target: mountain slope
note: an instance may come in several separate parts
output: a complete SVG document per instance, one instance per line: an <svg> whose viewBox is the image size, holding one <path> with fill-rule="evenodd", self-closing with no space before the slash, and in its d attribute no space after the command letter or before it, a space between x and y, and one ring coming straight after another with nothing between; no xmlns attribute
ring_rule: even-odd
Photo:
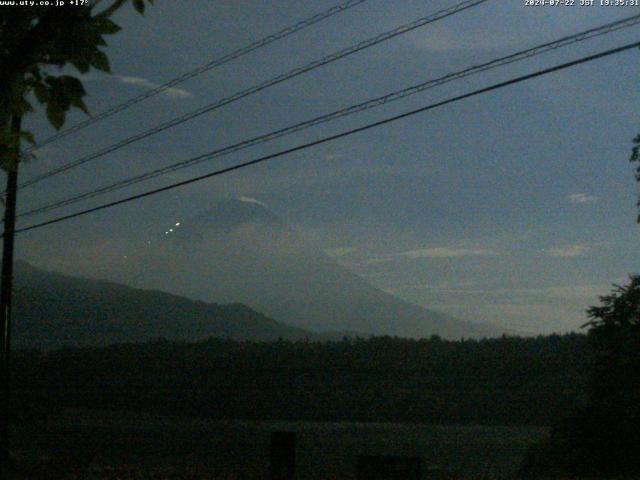
<svg viewBox="0 0 640 480"><path fill-rule="evenodd" d="M441 313L412 304L380 290L333 261L321 251L310 246L291 228L259 202L250 199L226 201L190 221L186 221L154 243L131 264L135 267L128 270L125 280L148 288L156 288L207 301L241 302L287 324L316 331L353 331L368 334L384 334L411 337L425 337L435 334L448 338L496 336L503 332L491 326L462 321ZM144 265L144 270L135 266Z"/></svg>
<svg viewBox="0 0 640 480"><path fill-rule="evenodd" d="M121 342L137 342L161 337L174 340L197 340L212 336L233 339L274 340L278 338L297 339L314 336L303 330L281 324L241 304L220 305L201 302L161 292L136 289L110 282L85 279L42 271L22 262L17 262L15 267L14 324L13 338L15 346L53 348L64 344L77 345L103 345Z"/></svg>

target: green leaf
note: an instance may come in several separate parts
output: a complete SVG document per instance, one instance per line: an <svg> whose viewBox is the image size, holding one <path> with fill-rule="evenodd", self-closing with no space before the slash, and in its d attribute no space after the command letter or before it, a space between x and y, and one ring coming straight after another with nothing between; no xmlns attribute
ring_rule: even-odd
<svg viewBox="0 0 640 480"><path fill-rule="evenodd" d="M141 14L144 14L145 6L144 0L133 0L133 5L137 12Z"/></svg>
<svg viewBox="0 0 640 480"><path fill-rule="evenodd" d="M111 73L110 63L108 58L106 54L100 50L96 50L93 54L91 61L91 65L100 70L106 72Z"/></svg>
<svg viewBox="0 0 640 480"><path fill-rule="evenodd" d="M33 108L25 96L28 91L28 88L21 88L13 91L7 92L7 96L0 101L0 107L11 115L22 116L29 112L33 111Z"/></svg>
<svg viewBox="0 0 640 480"><path fill-rule="evenodd" d="M49 92L46 86L41 82L36 82L33 86L33 90L37 100L42 104L46 103L49 99Z"/></svg>
<svg viewBox="0 0 640 480"><path fill-rule="evenodd" d="M60 128L64 125L66 118L66 112L63 110L54 106L52 101L47 105L46 114L47 112L47 117L50 122L56 130L60 130Z"/></svg>
<svg viewBox="0 0 640 480"><path fill-rule="evenodd" d="M46 100L47 110L47 114L52 124L57 128L59 123L64 121L64 115L72 106L77 108L88 114L88 110L83 100L86 93L82 83L78 78L67 75L56 77L50 75L46 77L45 82L48 87L46 90L48 96Z"/></svg>
<svg viewBox="0 0 640 480"><path fill-rule="evenodd" d="M58 77L58 80L63 90L70 96L83 97L86 93L82 83L78 78L67 75Z"/></svg>
<svg viewBox="0 0 640 480"><path fill-rule="evenodd" d="M58 78L62 91L66 101L71 105L81 110L86 113L89 113L83 99L86 93L81 81L78 78L70 76L62 76Z"/></svg>
<svg viewBox="0 0 640 480"><path fill-rule="evenodd" d="M88 108L82 99L83 98L71 98L70 101L71 105L79 109L84 112L84 113L89 114Z"/></svg>
<svg viewBox="0 0 640 480"><path fill-rule="evenodd" d="M33 107L32 107L31 103L24 98L24 96L21 96L14 110L15 114L20 115L18 116L23 116L28 113L34 111Z"/></svg>
<svg viewBox="0 0 640 480"><path fill-rule="evenodd" d="M82 73L87 73L90 69L91 64L90 63L87 59L83 58L78 58L76 59L70 60L70 62L76 69Z"/></svg>
<svg viewBox="0 0 640 480"><path fill-rule="evenodd" d="M105 35L109 35L117 33L123 29L111 20L107 18L103 18L95 21L98 30L100 34Z"/></svg>

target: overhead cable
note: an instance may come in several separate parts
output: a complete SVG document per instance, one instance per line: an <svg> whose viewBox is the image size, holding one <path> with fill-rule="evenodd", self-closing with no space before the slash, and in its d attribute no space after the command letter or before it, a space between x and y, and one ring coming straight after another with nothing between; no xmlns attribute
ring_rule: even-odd
<svg viewBox="0 0 640 480"><path fill-rule="evenodd" d="M640 22L640 14L598 27L590 29L505 56L430 80L323 115L243 141L182 161L121 180L105 186L82 193L73 195L20 213L18 217L31 216L67 206L114 191L163 175L207 161L310 128L317 125L393 102L401 99L453 81L529 58L593 38L636 25Z"/></svg>
<svg viewBox="0 0 640 480"><path fill-rule="evenodd" d="M367 1L368 0L348 0L348 1L305 19L295 24L215 59L194 69L184 73L166 82L105 110L65 129L39 142L31 150L44 146L83 129L107 118L145 100L168 90L190 79L216 68L276 41L287 37L306 28Z"/></svg>
<svg viewBox="0 0 640 480"><path fill-rule="evenodd" d="M185 180L173 183L168 185L80 211L62 216L15 230L15 233L21 233L86 215L151 196L204 180L225 174L290 154L343 138L425 112L430 110L493 91L512 85L606 57L621 53L628 50L640 47L640 41L611 49L525 75L521 76L435 103L359 127L290 148L281 151Z"/></svg>
<svg viewBox="0 0 640 480"><path fill-rule="evenodd" d="M124 147L194 119L205 114L298 76L333 62L429 24L443 19L488 1L489 0L467 0L452 7L441 10L431 15L421 18L329 55L304 65L221 99L156 126L148 130L136 134L81 158L77 159L36 176L20 184L20 188L29 187L43 180L59 174L114 152Z"/></svg>

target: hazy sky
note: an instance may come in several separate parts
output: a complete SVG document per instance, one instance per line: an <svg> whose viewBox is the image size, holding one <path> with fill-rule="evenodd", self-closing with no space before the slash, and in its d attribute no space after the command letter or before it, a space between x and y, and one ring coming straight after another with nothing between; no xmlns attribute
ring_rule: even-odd
<svg viewBox="0 0 640 480"><path fill-rule="evenodd" d="M640 129L640 52L635 50L470 99L293 155L131 204L20 235L18 254L38 264L73 272L79 256L96 270L183 218L193 217L229 195L255 197L339 261L383 289L408 300L470 320L490 320L517 330L535 333L575 329L585 322L584 310L638 268L637 189L628 160L632 139ZM478 63L640 12L639 7L526 7L523 0L492 0L482 5L371 48L223 108L20 193L20 210L214 149ZM86 80L90 110L96 112L340 2L336 1L159 0L142 18L128 9L118 17L125 30L110 39L108 50L114 75L90 74ZM335 51L458 2L369 0L360 6L206 74L46 148L21 173L26 178ZM414 95L405 100L206 163L82 204L86 207L279 150L535 70L640 39L640 29L636 27ZM52 133L39 114L26 121L40 139ZM21 221L20 226L81 208L77 206ZM71 123L84 117L74 113Z"/></svg>

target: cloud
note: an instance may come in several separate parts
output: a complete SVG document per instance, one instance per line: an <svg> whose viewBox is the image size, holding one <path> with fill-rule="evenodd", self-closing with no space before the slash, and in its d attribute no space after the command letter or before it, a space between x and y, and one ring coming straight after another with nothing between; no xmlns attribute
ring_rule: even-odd
<svg viewBox="0 0 640 480"><path fill-rule="evenodd" d="M326 249L324 250L327 255L334 258L337 257L342 257L348 255L349 255L358 251L358 249L354 247L338 247L336 248L332 248Z"/></svg>
<svg viewBox="0 0 640 480"><path fill-rule="evenodd" d="M365 266L372 265L376 265L389 262L393 260L394 258L393 256L383 255L381 256L376 256L368 258L360 262L359 264Z"/></svg>
<svg viewBox="0 0 640 480"><path fill-rule="evenodd" d="M345 265L352 268L365 267L391 262L396 262L403 259L440 258L453 258L475 256L492 256L499 255L494 251L489 249L479 248L434 247L429 248L409 250L398 253L381 253L373 254L365 252L360 249L334 249L338 251L331 255L331 250L324 250L333 258L356 254L357 259L351 258Z"/></svg>
<svg viewBox="0 0 640 480"><path fill-rule="evenodd" d="M150 89L155 89L161 86L160 85L143 78L139 77L129 76L119 76L115 76L123 83L131 85L139 86ZM164 89L161 93L175 99L180 98L188 98L194 96L189 92L179 88L171 87Z"/></svg>
<svg viewBox="0 0 640 480"><path fill-rule="evenodd" d="M263 207L268 208L266 204L254 198L245 196L239 196L238 200L245 203L251 203L259 205Z"/></svg>
<svg viewBox="0 0 640 480"><path fill-rule="evenodd" d="M608 291L608 285L604 284L600 285L555 286L550 287L530 288L474 288L479 284L471 282L462 282L459 284L451 282L444 282L435 285L425 284L403 284L397 287L397 290L404 290L408 289L417 290L431 290L439 292L449 293L495 295L520 295L529 296L533 295L537 296L542 295L557 298L573 297L596 296ZM465 288L468 286L473 288Z"/></svg>
<svg viewBox="0 0 640 480"><path fill-rule="evenodd" d="M594 299L601 295L606 294L611 289L609 285L604 284L600 285L585 285L567 286L549 287L545 289L542 289L542 292L547 294L548 296L556 298L565 298L569 297L574 298L580 298L585 297Z"/></svg>
<svg viewBox="0 0 640 480"><path fill-rule="evenodd" d="M575 193L567 196L570 203L574 205L583 204L591 204L597 202L597 197L583 193Z"/></svg>
<svg viewBox="0 0 640 480"><path fill-rule="evenodd" d="M346 259L342 257L333 256L333 258L338 258L341 264L349 268L355 269L377 265L394 261L397 257L393 255L376 255L372 256L367 256L353 260L352 258ZM356 253L356 249L355 250L349 254ZM359 274L364 276L364 274L360 273ZM362 253L359 250L358 253Z"/></svg>
<svg viewBox="0 0 640 480"><path fill-rule="evenodd" d="M437 247L434 248L418 249L400 253L399 255L411 258L450 258L468 256L481 256L498 255L493 251L488 249L474 248Z"/></svg>
<svg viewBox="0 0 640 480"><path fill-rule="evenodd" d="M563 258L572 258L584 256L590 249L588 246L581 244L577 244L566 247L562 247L552 248L548 250L548 255L552 257Z"/></svg>

